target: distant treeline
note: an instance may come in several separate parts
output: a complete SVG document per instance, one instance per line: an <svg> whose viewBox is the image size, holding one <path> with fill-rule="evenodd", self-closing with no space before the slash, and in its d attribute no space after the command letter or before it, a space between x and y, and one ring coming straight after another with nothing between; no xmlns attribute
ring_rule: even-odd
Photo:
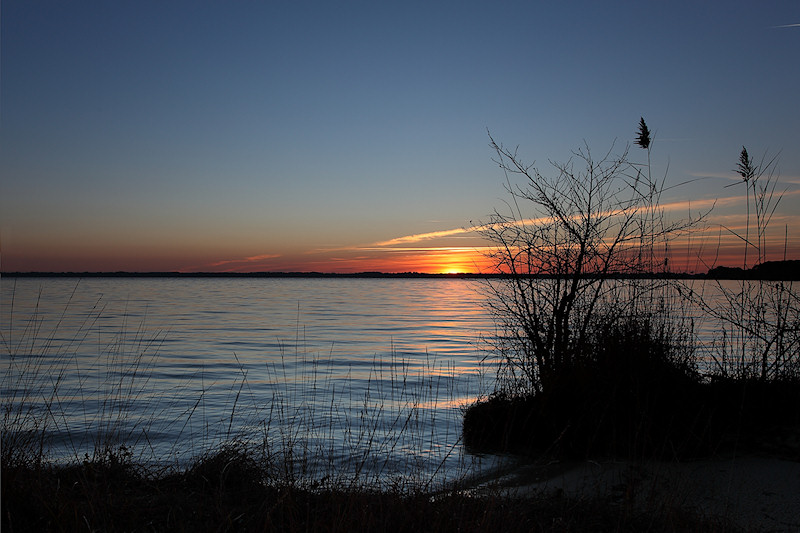
<svg viewBox="0 0 800 533"><path fill-rule="evenodd" d="M711 279L751 279L774 280L800 280L800 260L786 260L784 261L769 261L756 265L749 269L745 269L738 267L727 267L721 266L710 269L705 277Z"/></svg>
<svg viewBox="0 0 800 533"><path fill-rule="evenodd" d="M290 272L134 272L116 271L118 272L4 272L0 275L11 277L63 277L96 278L130 277L139 278L312 278L427 278L452 279L488 279L509 277L504 274L457 273L438 274L413 272L395 273L370 272L352 273ZM800 279L800 260L788 260L784 261L769 261L755 266L749 269L721 266L715 267L703 274L669 273L617 274L608 276L614 278L730 279L753 279L794 281Z"/></svg>

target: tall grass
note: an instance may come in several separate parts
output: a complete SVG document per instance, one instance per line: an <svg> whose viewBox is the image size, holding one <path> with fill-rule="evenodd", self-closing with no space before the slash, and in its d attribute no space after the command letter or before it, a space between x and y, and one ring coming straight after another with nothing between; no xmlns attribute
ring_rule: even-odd
<svg viewBox="0 0 800 533"><path fill-rule="evenodd" d="M783 232L783 247L775 246L779 239L769 227L783 196L780 191L776 191L778 183L777 158L764 156L756 162L743 146L736 168L740 181L746 192L746 212L743 230L722 226L721 230L739 239L742 251L741 280L713 280L709 296L707 284L699 292L688 288L685 293L713 322L718 333L707 352L713 363L711 374L715 379L756 380L763 382L800 379L800 296L793 280L763 279L758 272L759 267L771 260L786 259L788 244L788 227ZM711 263L710 269L718 265Z"/></svg>
<svg viewBox="0 0 800 533"><path fill-rule="evenodd" d="M2 329L3 364L2 385L3 465L65 463L107 458L121 452L143 465L187 467L195 457L203 457L232 443L259 454L268 478L298 485L409 486L434 488L465 466L460 439L458 399L464 392L455 390L455 370L427 354L420 358L402 358L394 350L344 374L332 351L326 356L306 353L300 326L293 342L281 345L279 359L241 360L234 354L235 366L220 384L206 377L203 370L190 370L179 379L164 379L159 372L159 351L169 334L149 329L144 321L131 327L124 312L112 337L98 324L105 309L102 300L83 310L72 301L78 284L58 317L42 316L38 300L24 314L13 290L3 318L9 321ZM164 446L167 438L173 438L172 446Z"/></svg>
<svg viewBox="0 0 800 533"><path fill-rule="evenodd" d="M384 487L388 486L433 487L442 484L449 474L460 472L466 465L461 449L453 391L449 387L453 380L453 370L437 364L433 357L427 357L420 366L391 352L389 360L373 358L366 378L359 388L351 385L355 380L349 372L343 376L335 374L333 359L295 355L305 372L287 371L285 356L280 363L267 368L273 392L264 398L259 387L252 387L243 368L229 427L236 425L240 428L237 433L226 432L226 440L244 440L262 449L271 478L297 485L317 487L323 485ZM441 424L437 417L449 402L453 403L453 424ZM441 427L452 428L453 433L439 434ZM234 415L240 419L237 425L232 423Z"/></svg>
<svg viewBox="0 0 800 533"><path fill-rule="evenodd" d="M106 309L101 297L87 309L77 308L74 299L80 283L76 284L58 317L48 316L40 311L41 291L27 316L15 313L17 304L15 286L7 310L8 328L2 330L2 431L4 463L53 461L64 462L106 457L124 445L129 455L135 452L137 460L151 462L168 458L157 458L153 440L168 432L174 433L174 426L182 421L174 414L176 407L172 395L165 395L152 378L165 332L148 330L145 319L131 327L124 313L114 332L105 332L98 322ZM192 418L190 411L182 414L184 419ZM180 440L182 433L178 433L175 440Z"/></svg>

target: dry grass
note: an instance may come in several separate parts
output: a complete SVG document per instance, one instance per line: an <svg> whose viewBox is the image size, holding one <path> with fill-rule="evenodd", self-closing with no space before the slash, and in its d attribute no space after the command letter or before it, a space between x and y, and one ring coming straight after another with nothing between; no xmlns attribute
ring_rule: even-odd
<svg viewBox="0 0 800 533"><path fill-rule="evenodd" d="M240 444L231 444L201 458L186 470L149 471L131 463L123 450L108 454L105 458L68 466L38 465L18 465L2 470L3 531L375 531L733 531L733 527L718 519L706 519L678 508L657 506L657 514L611 498L573 499L554 494L521 498L489 492L478 498L453 488L435 494L417 489L375 491L362 487L331 486L315 490L264 477L267 471L255 453Z"/></svg>

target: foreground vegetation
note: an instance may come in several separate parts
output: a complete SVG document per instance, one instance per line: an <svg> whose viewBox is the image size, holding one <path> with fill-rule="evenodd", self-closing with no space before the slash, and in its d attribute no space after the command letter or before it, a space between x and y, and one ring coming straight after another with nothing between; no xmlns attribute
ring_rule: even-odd
<svg viewBox="0 0 800 533"><path fill-rule="evenodd" d="M610 151L597 161L587 147L575 152L577 163L554 163L552 176L522 161L517 153L491 141L507 178L508 212L496 212L483 231L494 246L490 256L506 278L487 281L488 303L501 331L490 359L497 370L497 391L468 409L464 421L464 443L476 450L548 453L578 457L605 455L642 458L682 459L744 449L776 452L800 460L800 296L790 281L749 277L728 284L716 279L698 287L669 276L670 242L695 230L705 217L703 213L690 220L671 220L660 205L665 179L654 179L650 164L651 132L642 118L635 144L646 152L647 163L632 162L627 148L618 156ZM756 162L743 147L735 169L745 187L747 211L742 229L721 228L742 242L742 272L768 271L769 223L780 201L774 158ZM707 321L714 332L711 343L698 344L695 319ZM693 317L688 304L704 316Z"/></svg>
<svg viewBox="0 0 800 533"><path fill-rule="evenodd" d="M639 459L681 460L745 452L767 453L800 462L800 378L786 375L773 379L724 375L703 376L691 361L678 356L670 338L646 319L624 321L596 338L591 354L570 368L562 370L548 388L534 394L516 394L500 391L468 408L464 420L464 441L468 448L476 451L509 452L527 454L548 454L558 457L581 458L616 457Z"/></svg>
<svg viewBox="0 0 800 533"><path fill-rule="evenodd" d="M635 505L632 499L607 497L576 499L554 494L531 498L512 497L496 491L476 497L455 487L433 493L407 487L378 491L344 485L315 487L269 479L257 456L241 444L233 443L203 457L184 470L149 471L130 461L123 449L83 463L66 466L38 464L3 465L2 484L3 531L449 531L735 531L731 525L718 518L706 518L657 501L645 509Z"/></svg>

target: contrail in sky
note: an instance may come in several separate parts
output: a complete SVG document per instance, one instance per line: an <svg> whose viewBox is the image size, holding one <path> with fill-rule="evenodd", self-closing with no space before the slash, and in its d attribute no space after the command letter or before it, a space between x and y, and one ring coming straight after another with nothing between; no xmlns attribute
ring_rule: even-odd
<svg viewBox="0 0 800 533"><path fill-rule="evenodd" d="M785 28L800 27L800 23L797 23L793 24L789 24L783 25L773 26L773 28Z"/></svg>

